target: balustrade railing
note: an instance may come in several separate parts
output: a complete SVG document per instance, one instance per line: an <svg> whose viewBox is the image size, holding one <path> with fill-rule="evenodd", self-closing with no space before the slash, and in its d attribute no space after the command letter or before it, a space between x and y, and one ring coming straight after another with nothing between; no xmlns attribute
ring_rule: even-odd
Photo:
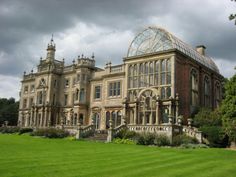
<svg viewBox="0 0 236 177"><path fill-rule="evenodd" d="M182 128L183 133L184 133L188 136L195 138L201 143L202 143L202 132L197 129L198 128L193 127L183 126L183 130Z"/></svg>
<svg viewBox="0 0 236 177"><path fill-rule="evenodd" d="M141 132L148 132L153 133L158 132L156 133L161 132L167 132L172 131L172 126L174 125L128 125L127 127L130 131Z"/></svg>

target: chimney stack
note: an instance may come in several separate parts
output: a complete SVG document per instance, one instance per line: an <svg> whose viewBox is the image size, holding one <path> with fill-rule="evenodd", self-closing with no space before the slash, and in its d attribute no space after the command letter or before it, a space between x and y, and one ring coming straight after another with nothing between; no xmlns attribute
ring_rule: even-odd
<svg viewBox="0 0 236 177"><path fill-rule="evenodd" d="M200 46L196 46L196 48L197 52L204 56L205 56L205 51L206 47L203 45L198 45Z"/></svg>

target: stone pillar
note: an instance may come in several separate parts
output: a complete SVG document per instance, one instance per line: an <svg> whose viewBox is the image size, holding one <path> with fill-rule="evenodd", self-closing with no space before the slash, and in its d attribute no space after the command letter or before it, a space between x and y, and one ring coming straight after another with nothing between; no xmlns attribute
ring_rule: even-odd
<svg viewBox="0 0 236 177"><path fill-rule="evenodd" d="M110 118L109 123L110 125L108 126L110 126L108 130L107 142L112 142L113 138L113 130L114 132L113 127L113 123L111 119Z"/></svg>
<svg viewBox="0 0 236 177"><path fill-rule="evenodd" d="M170 123L172 126L173 122L173 117L170 113L168 116L169 125Z"/></svg>
<svg viewBox="0 0 236 177"><path fill-rule="evenodd" d="M51 125L51 108L48 108L47 112L48 110L47 115L47 127L50 127Z"/></svg>
<svg viewBox="0 0 236 177"><path fill-rule="evenodd" d="M80 121L78 124L76 136L76 139L81 139L82 137L82 129Z"/></svg>
<svg viewBox="0 0 236 177"><path fill-rule="evenodd" d="M138 119L137 110L137 103L135 103L134 112L134 125L138 124L137 117Z"/></svg>
<svg viewBox="0 0 236 177"><path fill-rule="evenodd" d="M175 114L175 124L178 124L179 108L179 98L178 93L176 93L175 104L176 111Z"/></svg>
<svg viewBox="0 0 236 177"><path fill-rule="evenodd" d="M159 125L160 121L159 116L160 109L159 111L159 100L157 100L156 105L156 125Z"/></svg>

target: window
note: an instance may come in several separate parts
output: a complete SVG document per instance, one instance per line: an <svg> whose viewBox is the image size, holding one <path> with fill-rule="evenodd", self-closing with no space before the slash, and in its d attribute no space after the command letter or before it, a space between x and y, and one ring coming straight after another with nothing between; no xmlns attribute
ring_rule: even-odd
<svg viewBox="0 0 236 177"><path fill-rule="evenodd" d="M33 85L31 85L30 89L31 93L35 92L35 86Z"/></svg>
<svg viewBox="0 0 236 177"><path fill-rule="evenodd" d="M101 97L101 86L95 86L95 93L94 98L96 99L100 99Z"/></svg>
<svg viewBox="0 0 236 177"><path fill-rule="evenodd" d="M109 83L109 96L120 96L121 88L120 89L121 84L120 86L120 81L116 82Z"/></svg>
<svg viewBox="0 0 236 177"><path fill-rule="evenodd" d="M81 81L80 80L80 74L77 74L77 82Z"/></svg>
<svg viewBox="0 0 236 177"><path fill-rule="evenodd" d="M32 107L34 103L33 104L34 99L32 98L30 98L29 108L30 107Z"/></svg>
<svg viewBox="0 0 236 177"><path fill-rule="evenodd" d="M218 108L220 104L221 96L221 91L219 82L216 82L215 87L215 107L217 107Z"/></svg>
<svg viewBox="0 0 236 177"><path fill-rule="evenodd" d="M68 95L66 93L64 96L64 105L66 106L68 103Z"/></svg>
<svg viewBox="0 0 236 177"><path fill-rule="evenodd" d="M79 114L79 121L82 126L84 122L84 115L83 114Z"/></svg>
<svg viewBox="0 0 236 177"><path fill-rule="evenodd" d="M209 107L210 105L210 82L208 77L206 76L204 80L204 106Z"/></svg>
<svg viewBox="0 0 236 177"><path fill-rule="evenodd" d="M23 108L26 108L27 106L27 99L24 99L23 102Z"/></svg>
<svg viewBox="0 0 236 177"><path fill-rule="evenodd" d="M25 94L28 93L28 86L25 86L24 88L24 92Z"/></svg>
<svg viewBox="0 0 236 177"><path fill-rule="evenodd" d="M66 79L65 82L65 87L69 87L69 83L70 85L69 80L70 79Z"/></svg>
<svg viewBox="0 0 236 177"><path fill-rule="evenodd" d="M193 106L197 106L198 104L198 76L196 70L193 69L190 74L190 81L191 95L190 100L191 98L191 105Z"/></svg>
<svg viewBox="0 0 236 177"><path fill-rule="evenodd" d="M162 60L161 63L161 85L164 85L171 84L171 64L169 59L164 59L166 60Z"/></svg>
<svg viewBox="0 0 236 177"><path fill-rule="evenodd" d="M43 91L39 91L38 94L38 104L43 104Z"/></svg>
<svg viewBox="0 0 236 177"><path fill-rule="evenodd" d="M154 85L154 71L153 62L150 62L149 69L149 85L152 86Z"/></svg>
<svg viewBox="0 0 236 177"><path fill-rule="evenodd" d="M85 91L83 87L80 91L80 101L83 102L85 101Z"/></svg>
<svg viewBox="0 0 236 177"><path fill-rule="evenodd" d="M75 96L75 100L78 100L79 98L79 89L76 89Z"/></svg>

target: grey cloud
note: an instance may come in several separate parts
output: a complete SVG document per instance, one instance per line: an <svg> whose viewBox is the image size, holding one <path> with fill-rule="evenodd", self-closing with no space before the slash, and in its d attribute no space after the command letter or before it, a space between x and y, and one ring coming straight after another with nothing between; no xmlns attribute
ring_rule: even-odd
<svg viewBox="0 0 236 177"><path fill-rule="evenodd" d="M42 48L37 48L43 42L39 40L44 36L49 36L53 33L57 34L75 26L79 21L88 24L94 24L101 27L106 27L112 30L121 32L127 30L131 30L135 34L142 28L149 25L148 20L151 17L159 17L160 21L156 21L157 25L169 24L172 28L168 30L176 34L181 33L184 35L184 40L192 45L205 44L209 55L216 58L223 58L229 61L234 61L234 49L236 38L234 34L235 27L226 23L222 24L222 20L228 20L224 13L220 13L226 4L213 6L207 1L201 2L197 1L173 1L149 0L145 1L141 0L119 0L115 1L107 0L53 0L46 0L42 1L36 0L23 0L19 1L15 0L1 0L0 5L1 10L0 15L1 26L0 29L0 50L6 53L8 58L4 58L4 62L0 67L0 74L16 75L22 72L23 68L34 63L32 54L34 51L28 51L28 45L35 45L34 50L42 50ZM118 52L128 50L123 48L123 50L106 52L106 50L99 50L97 55L102 57L108 55L107 58L122 58L124 54ZM83 42L91 43L95 40L99 40L99 36L88 36ZM210 14L215 14L213 19ZM31 38L33 42L28 42ZM167 19L167 21L160 19Z"/></svg>

